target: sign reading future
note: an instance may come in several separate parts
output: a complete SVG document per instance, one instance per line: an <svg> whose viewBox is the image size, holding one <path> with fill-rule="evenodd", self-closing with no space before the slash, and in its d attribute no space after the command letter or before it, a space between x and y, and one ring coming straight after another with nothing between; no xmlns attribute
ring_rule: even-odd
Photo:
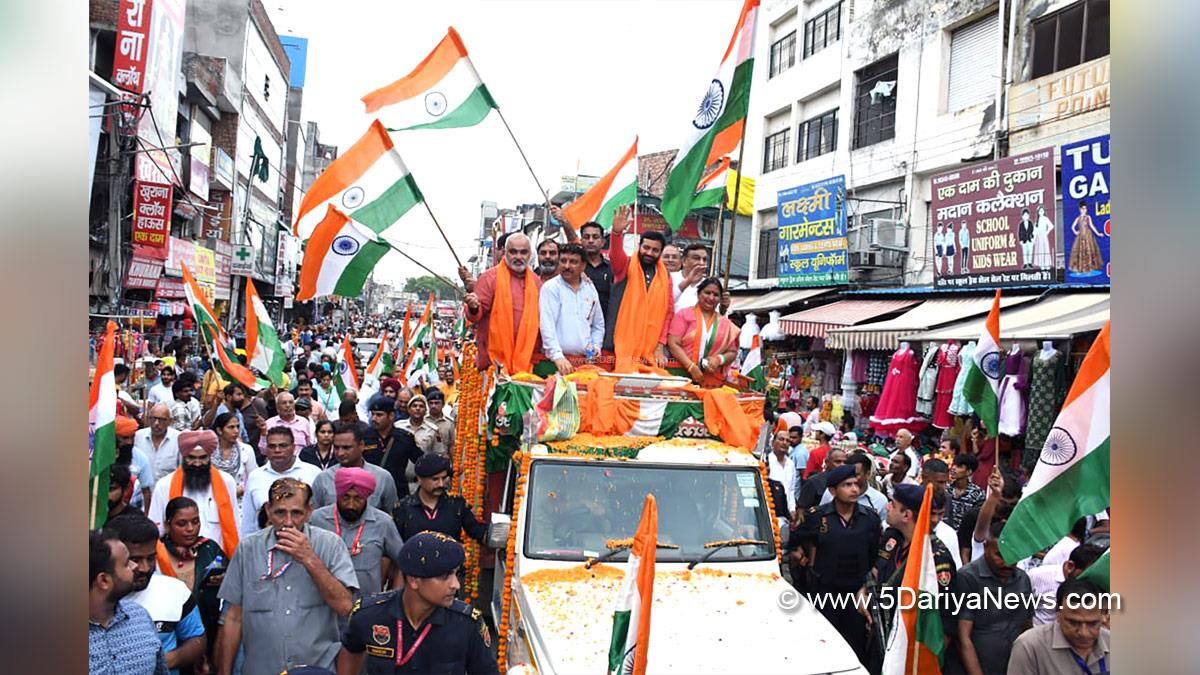
<svg viewBox="0 0 1200 675"><path fill-rule="evenodd" d="M932 224L934 280L936 287L963 287L1053 283L1056 278L1056 187L1053 149L1049 148L958 169L935 176L932 180Z"/></svg>

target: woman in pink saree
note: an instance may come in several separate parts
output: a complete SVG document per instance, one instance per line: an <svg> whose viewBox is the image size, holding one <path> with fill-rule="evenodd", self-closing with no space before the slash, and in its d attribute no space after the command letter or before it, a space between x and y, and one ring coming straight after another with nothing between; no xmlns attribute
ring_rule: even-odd
<svg viewBox="0 0 1200 675"><path fill-rule="evenodd" d="M706 388L720 387L725 383L729 368L737 356L739 336L739 329L728 319L717 312L723 289L719 280L713 277L702 280L697 287L697 302L695 306L679 310L672 319L668 331L667 345L671 355L683 367L676 370L677 374L685 374L698 384Z"/></svg>

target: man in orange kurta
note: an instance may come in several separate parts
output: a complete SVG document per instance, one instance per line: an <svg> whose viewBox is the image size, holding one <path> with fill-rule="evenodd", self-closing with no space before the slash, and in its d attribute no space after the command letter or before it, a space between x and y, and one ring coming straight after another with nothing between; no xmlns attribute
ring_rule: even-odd
<svg viewBox="0 0 1200 675"><path fill-rule="evenodd" d="M531 246L528 236L515 232L505 240L503 261L482 273L475 283L473 292L467 293L464 299L466 319L477 325L476 332L477 353L475 366L480 370L485 370L495 361L502 363L507 373L530 372L533 363L542 359L533 357L540 349L538 326L538 291L542 282L529 266ZM525 312L527 305L531 310L527 317ZM502 316L497 310L507 310ZM506 286L509 292L500 293Z"/></svg>

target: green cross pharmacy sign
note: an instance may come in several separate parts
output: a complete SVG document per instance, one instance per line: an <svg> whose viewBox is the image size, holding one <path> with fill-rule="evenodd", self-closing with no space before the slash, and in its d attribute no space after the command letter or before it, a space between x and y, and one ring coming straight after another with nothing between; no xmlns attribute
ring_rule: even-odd
<svg viewBox="0 0 1200 675"><path fill-rule="evenodd" d="M234 245L231 261L231 274L245 276L249 276L253 273L255 254L253 247L246 245Z"/></svg>

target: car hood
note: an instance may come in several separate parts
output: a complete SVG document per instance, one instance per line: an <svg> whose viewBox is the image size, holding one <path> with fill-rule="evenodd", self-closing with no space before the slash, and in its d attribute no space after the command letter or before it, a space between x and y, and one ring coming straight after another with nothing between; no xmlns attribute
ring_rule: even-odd
<svg viewBox="0 0 1200 675"><path fill-rule="evenodd" d="M648 673L721 673L738 672L806 674L864 672L851 649L820 613L804 600L789 612L779 607L779 594L795 592L779 574L736 572L737 564L720 566L705 565L689 572L684 565L658 565L652 601ZM516 591L523 624L535 652L540 672L569 673L594 673L606 670L616 597L625 573L623 566L599 564L588 570L581 566L540 569L521 576Z"/></svg>

